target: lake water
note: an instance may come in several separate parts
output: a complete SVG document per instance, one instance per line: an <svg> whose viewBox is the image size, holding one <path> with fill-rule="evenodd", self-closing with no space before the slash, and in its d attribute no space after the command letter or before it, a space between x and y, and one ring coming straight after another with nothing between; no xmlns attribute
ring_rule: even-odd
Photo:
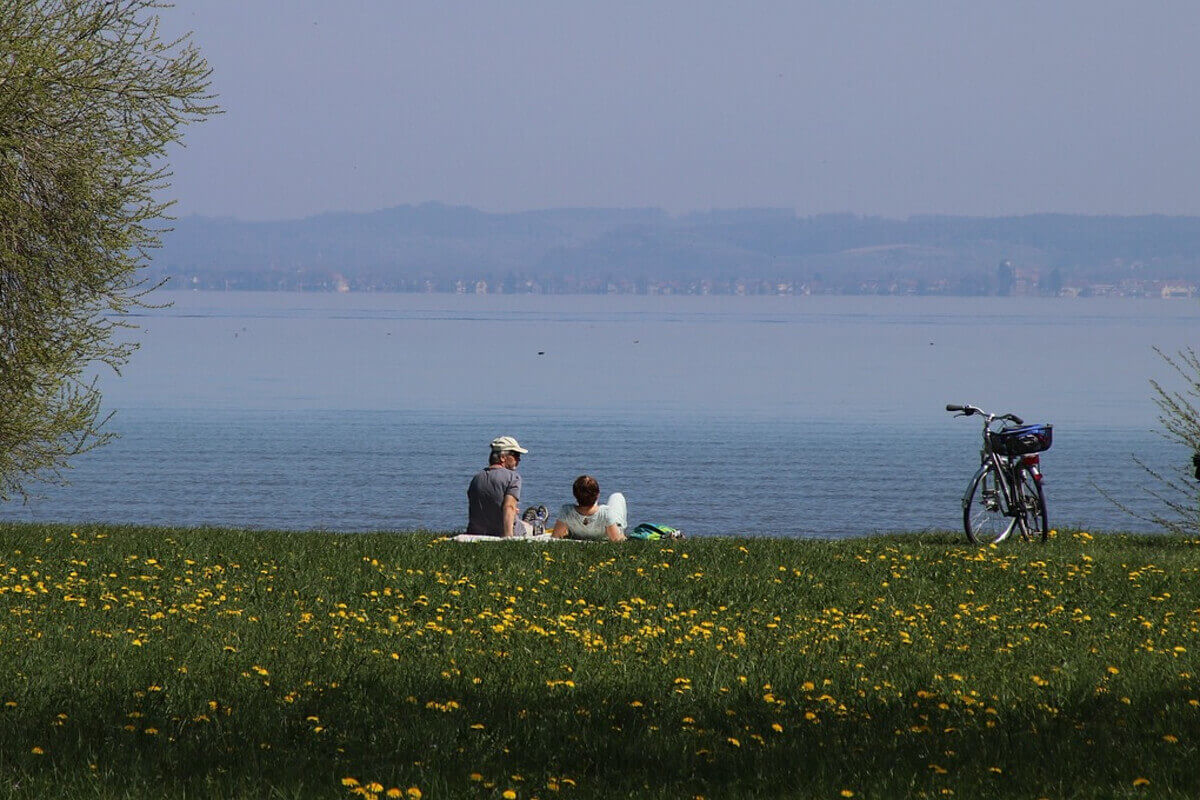
<svg viewBox="0 0 1200 800"><path fill-rule="evenodd" d="M629 497L631 522L664 521L695 535L728 534L837 537L896 530L958 529L961 494L977 461L979 425L944 412L946 402L969 403L1055 424L1055 445L1043 458L1052 524L1108 529L1149 530L1099 495L1097 483L1137 508L1146 508L1144 476L1130 455L1164 468L1186 465L1190 454L1158 437L1148 378L1171 378L1152 347L1172 351L1197 343L1200 304L1187 301L973 298L534 296L242 293L160 294L171 307L147 310L139 319L142 347L122 376L100 376L120 441L77 460L69 488L41 488L44 498L0 507L2 518L339 530L459 530L464 522L466 482L484 463L489 439L512 434L532 451L522 465L526 501L555 507L569 499L570 482L583 471L596 475L603 491L622 490Z"/></svg>

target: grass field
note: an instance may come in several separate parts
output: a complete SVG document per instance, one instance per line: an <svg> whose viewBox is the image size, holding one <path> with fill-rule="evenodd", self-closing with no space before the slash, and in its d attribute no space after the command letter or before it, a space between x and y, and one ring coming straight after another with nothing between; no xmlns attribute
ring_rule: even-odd
<svg viewBox="0 0 1200 800"><path fill-rule="evenodd" d="M1045 545L966 546L949 534L837 541L733 539L611 545L561 543L461 545L426 534L363 535L5 525L0 534L0 794L14 796L145 797L705 798L1090 797L1200 797L1200 539L1135 537L1063 532Z"/></svg>

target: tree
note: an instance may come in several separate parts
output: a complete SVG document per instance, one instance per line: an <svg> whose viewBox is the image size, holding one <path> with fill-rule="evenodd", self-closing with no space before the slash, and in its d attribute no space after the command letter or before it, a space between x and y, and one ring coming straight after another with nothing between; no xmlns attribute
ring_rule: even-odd
<svg viewBox="0 0 1200 800"><path fill-rule="evenodd" d="M209 91L210 68L187 36L172 41L160 38L157 0L4 0L0 18L0 500L25 495L28 480L60 481L71 457L108 441L97 383L84 377L101 364L119 372L137 346L124 331L132 327L126 317L150 288L138 274L164 229L160 227L170 204L160 199L170 182L165 159L167 146L180 141L184 127L217 111Z"/></svg>
<svg viewBox="0 0 1200 800"><path fill-rule="evenodd" d="M1194 456L1200 453L1200 356L1189 346L1171 356L1155 348L1158 354L1183 382L1183 389L1166 389L1157 381L1151 380L1155 403L1159 409L1159 421L1164 439L1182 445ZM1142 465L1156 480L1158 488L1150 492L1161 502L1163 511L1150 517L1153 521L1171 532L1194 535L1200 531L1200 488L1195 471L1200 471L1200 464L1186 463L1178 464L1171 474L1163 474Z"/></svg>
<svg viewBox="0 0 1200 800"><path fill-rule="evenodd" d="M1101 492L1113 503L1127 513L1176 534L1194 535L1200 532L1200 461L1194 460L1200 457L1200 354L1190 347L1179 351L1173 356L1155 348L1157 353L1183 383L1182 389L1165 388L1158 380L1150 380L1154 401L1159 410L1160 435L1166 440L1183 446L1179 462L1166 471L1154 468L1135 455L1132 460L1153 480L1145 490L1158 509L1144 514L1134 510L1114 496L1107 488L1101 488Z"/></svg>

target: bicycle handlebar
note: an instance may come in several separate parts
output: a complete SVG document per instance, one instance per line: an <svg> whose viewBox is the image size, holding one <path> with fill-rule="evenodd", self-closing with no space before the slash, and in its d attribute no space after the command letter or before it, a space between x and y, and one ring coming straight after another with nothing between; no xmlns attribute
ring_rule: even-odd
<svg viewBox="0 0 1200 800"><path fill-rule="evenodd" d="M1024 424L1024 420L1020 417L1012 413L997 415L991 415L979 408L969 405L946 404L945 408L948 412L959 412L964 416L970 416L975 414L979 414L990 417L994 419L1007 419L1018 425Z"/></svg>

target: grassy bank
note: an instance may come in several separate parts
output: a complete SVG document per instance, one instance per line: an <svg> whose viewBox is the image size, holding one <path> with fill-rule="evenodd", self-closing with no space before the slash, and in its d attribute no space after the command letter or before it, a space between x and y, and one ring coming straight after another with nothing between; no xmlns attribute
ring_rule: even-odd
<svg viewBox="0 0 1200 800"><path fill-rule="evenodd" d="M458 545L423 534L351 535L0 525L0 794L70 796L599 798L603 797L1200 797L1200 539L1060 534L1046 546L966 547L950 534L847 541L695 540L675 543Z"/></svg>

